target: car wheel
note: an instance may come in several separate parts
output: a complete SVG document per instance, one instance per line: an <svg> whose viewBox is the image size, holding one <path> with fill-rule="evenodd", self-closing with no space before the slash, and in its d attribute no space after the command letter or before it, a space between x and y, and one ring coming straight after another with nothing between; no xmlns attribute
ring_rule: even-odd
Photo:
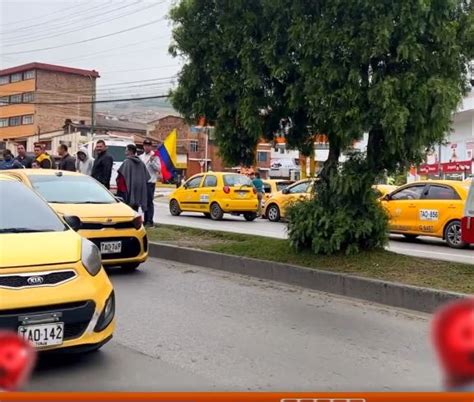
<svg viewBox="0 0 474 402"><path fill-rule="evenodd" d="M180 215L182 211L180 208L178 201L174 199L172 199L169 204L169 209L172 216L178 216Z"/></svg>
<svg viewBox="0 0 474 402"><path fill-rule="evenodd" d="M254 221L257 217L257 213L253 212L249 213L245 213L243 214L246 221Z"/></svg>
<svg viewBox="0 0 474 402"><path fill-rule="evenodd" d="M125 272L129 272L130 273L135 271L139 267L140 263L128 263L130 264L125 264L121 266L121 270Z"/></svg>
<svg viewBox="0 0 474 402"><path fill-rule="evenodd" d="M209 213L204 213L204 216L209 219L211 218L211 214Z"/></svg>
<svg viewBox="0 0 474 402"><path fill-rule="evenodd" d="M466 247L466 243L462 241L461 234L461 222L458 220L456 220L451 222L446 226L444 234L445 239L448 245L453 248L458 248L458 249Z"/></svg>
<svg viewBox="0 0 474 402"><path fill-rule="evenodd" d="M266 215L269 221L270 220L272 222L278 222L280 219L280 211L279 207L275 204L271 204L267 209Z"/></svg>
<svg viewBox="0 0 474 402"><path fill-rule="evenodd" d="M403 236L408 240L412 241L416 240L419 236L418 235L410 234L404 234Z"/></svg>
<svg viewBox="0 0 474 402"><path fill-rule="evenodd" d="M210 209L210 216L212 220L221 220L223 217L224 212L223 211L219 205L215 202L211 204Z"/></svg>

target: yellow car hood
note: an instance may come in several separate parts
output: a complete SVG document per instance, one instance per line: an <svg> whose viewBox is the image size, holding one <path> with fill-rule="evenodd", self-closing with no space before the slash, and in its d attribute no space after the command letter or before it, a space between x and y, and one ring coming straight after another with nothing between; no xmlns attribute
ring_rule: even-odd
<svg viewBox="0 0 474 402"><path fill-rule="evenodd" d="M0 234L0 268L28 266L33 266L77 262L81 257L81 239L79 235L71 230L61 232L23 233Z"/></svg>
<svg viewBox="0 0 474 402"><path fill-rule="evenodd" d="M82 220L98 219L97 220L108 218L124 218L133 219L134 215L134 211L124 203L104 204L59 204L51 203L50 205L59 215L70 215L77 216Z"/></svg>

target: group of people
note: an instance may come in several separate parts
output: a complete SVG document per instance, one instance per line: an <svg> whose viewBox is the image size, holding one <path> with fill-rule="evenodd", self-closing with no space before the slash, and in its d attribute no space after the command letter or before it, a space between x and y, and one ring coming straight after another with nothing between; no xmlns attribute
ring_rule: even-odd
<svg viewBox="0 0 474 402"><path fill-rule="evenodd" d="M45 150L44 145L37 142L34 146L34 157L27 155L25 147L21 145L17 146L17 154L16 158L10 150L3 150L3 159L0 163L0 170L30 168L55 169L77 172L92 176L109 190L113 166L113 157L107 153L106 141L98 140L95 147L95 159L90 158L86 149L82 147L77 153L77 159L70 155L67 145L63 144L59 145L58 150L59 159L58 164ZM138 157L136 144L129 144L126 148L126 158L117 171L117 196L123 199L125 203L137 211L142 210L144 214L144 226L153 226L154 206L154 197L156 182L161 179L161 164L159 158L154 151L152 142L147 139L143 142L144 152Z"/></svg>

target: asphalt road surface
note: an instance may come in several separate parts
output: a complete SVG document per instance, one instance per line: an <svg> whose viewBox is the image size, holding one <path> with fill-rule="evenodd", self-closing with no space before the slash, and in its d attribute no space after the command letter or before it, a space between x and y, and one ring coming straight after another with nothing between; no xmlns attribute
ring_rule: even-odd
<svg viewBox="0 0 474 402"><path fill-rule="evenodd" d="M28 390L72 390L175 391L271 390L275 391L356 390L440 390L441 384L438 369L428 341L429 316L413 313L294 287L223 272L160 260L150 260L134 274L110 273L117 296L118 326L113 340L99 352L74 358L70 356L54 357L43 355Z"/></svg>
<svg viewBox="0 0 474 402"><path fill-rule="evenodd" d="M245 233L270 237L281 238L287 238L286 227L285 223L273 223L263 219L258 219L253 222L246 222L242 217L229 215L224 215L224 220L216 222L205 218L201 213L184 213L178 217L174 217L170 215L168 207L167 199L163 198L155 202L155 222L164 224L185 226L213 230L217 230L238 233ZM414 242L410 242L402 236L392 235L389 244L388 249L397 253L427 258L432 258L442 260L474 264L474 248L464 249L461 250L449 248L443 241L435 238L425 237L421 237Z"/></svg>

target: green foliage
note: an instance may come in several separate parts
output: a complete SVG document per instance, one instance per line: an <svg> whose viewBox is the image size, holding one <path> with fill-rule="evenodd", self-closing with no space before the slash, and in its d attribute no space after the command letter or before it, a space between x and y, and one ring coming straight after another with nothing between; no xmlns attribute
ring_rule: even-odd
<svg viewBox="0 0 474 402"><path fill-rule="evenodd" d="M382 248L387 242L387 215L376 198L375 192L371 188L374 178L371 173L365 173L367 160L360 155L353 155L344 165L342 169L333 172L328 185L323 181L317 182L315 194L312 200L295 204L288 209L288 230L290 242L297 250L310 249L319 254L333 254L341 251L350 254L364 250Z"/></svg>

